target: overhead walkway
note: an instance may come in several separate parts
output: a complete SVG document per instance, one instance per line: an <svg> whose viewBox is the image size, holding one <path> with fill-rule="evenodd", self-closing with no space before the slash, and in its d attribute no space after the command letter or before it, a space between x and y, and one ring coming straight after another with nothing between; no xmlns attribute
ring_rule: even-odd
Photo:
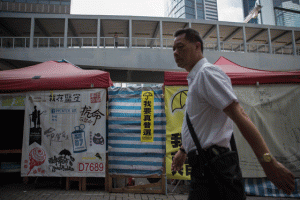
<svg viewBox="0 0 300 200"><path fill-rule="evenodd" d="M186 19L162 18L151 17L78 15L52 14L12 13L1 12L0 17L0 69L4 70L22 67L49 60L58 60L65 59L78 66L89 69L100 69L110 71L113 80L133 82L162 82L161 73L167 70L179 70L174 62L172 48L174 39L173 34L176 30L187 27L193 28L199 31L204 41L204 54L210 62L215 62L221 55L243 66L252 68L270 70L300 70L300 28L269 26L239 23Z"/></svg>

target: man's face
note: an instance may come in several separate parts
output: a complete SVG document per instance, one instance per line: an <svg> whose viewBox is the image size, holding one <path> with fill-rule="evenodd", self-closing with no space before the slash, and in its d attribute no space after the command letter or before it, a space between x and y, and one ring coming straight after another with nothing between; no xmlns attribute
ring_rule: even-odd
<svg viewBox="0 0 300 200"><path fill-rule="evenodd" d="M175 61L180 68L184 68L188 71L196 64L197 56L197 47L195 43L189 42L189 41L185 39L185 33L176 37L174 40L173 50Z"/></svg>

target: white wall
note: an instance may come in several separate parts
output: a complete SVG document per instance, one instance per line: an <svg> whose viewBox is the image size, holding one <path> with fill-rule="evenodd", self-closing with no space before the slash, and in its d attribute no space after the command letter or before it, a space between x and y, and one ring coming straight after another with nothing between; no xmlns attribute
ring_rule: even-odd
<svg viewBox="0 0 300 200"><path fill-rule="evenodd" d="M180 70L174 61L172 49L142 49L138 48L124 49L64 49L46 48L10 49L0 48L0 52L1 58L6 59L41 62L52 60L58 60L65 59L76 65L92 66L88 68L104 68L130 70L146 70L155 71ZM259 53L236 53L212 51L204 51L204 56L213 64L221 55L232 61L240 65L251 68L266 70L284 71L287 70L300 70L300 56L275 54Z"/></svg>

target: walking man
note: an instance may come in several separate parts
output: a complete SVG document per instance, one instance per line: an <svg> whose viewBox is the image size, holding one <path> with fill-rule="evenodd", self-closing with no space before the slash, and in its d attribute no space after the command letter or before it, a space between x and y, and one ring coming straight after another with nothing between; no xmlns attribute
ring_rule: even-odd
<svg viewBox="0 0 300 200"><path fill-rule="evenodd" d="M262 136L240 105L236 96L233 91L230 79L220 68L209 63L203 56L203 42L198 32L193 29L187 28L176 31L174 35L175 39L173 49L174 57L178 67L183 68L189 72L187 79L189 87L188 96L186 102L186 111L200 143L206 158L210 160L215 156L229 151L230 141L233 131L233 122L235 123L253 150L269 180L273 182L277 188L282 189L285 193L290 194L294 191L295 185L295 176L272 156ZM197 151L188 126L186 118L184 118L182 129L182 146L174 157L172 164L172 171L179 171L182 167L187 157L192 168L191 177L191 185L189 193L189 199L245 199L244 193L238 196L231 192L232 196L219 195L217 186L213 181L215 174L202 165L202 159ZM241 176L239 171L236 177ZM223 177L217 177L219 180Z"/></svg>

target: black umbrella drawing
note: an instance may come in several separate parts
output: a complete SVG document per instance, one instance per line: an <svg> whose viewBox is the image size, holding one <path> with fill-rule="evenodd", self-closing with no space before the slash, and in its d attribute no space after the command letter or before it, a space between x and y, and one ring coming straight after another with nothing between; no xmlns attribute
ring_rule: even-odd
<svg viewBox="0 0 300 200"><path fill-rule="evenodd" d="M146 96L146 99L147 101L149 96L153 96L153 94L151 92L147 92L142 95L145 96Z"/></svg>
<svg viewBox="0 0 300 200"><path fill-rule="evenodd" d="M65 157L63 158L61 158L59 159L60 165L61 168L62 163L68 163L66 162L70 161L69 164L70 166L74 165L71 163L75 161L75 160L72 156L72 154L67 150L65 149L63 150L58 154ZM70 160L67 159L66 156L70 156Z"/></svg>
<svg viewBox="0 0 300 200"><path fill-rule="evenodd" d="M67 154L69 156L73 155L70 153L71 152L65 149L63 150L58 154L60 155L64 155L66 158Z"/></svg>
<svg viewBox="0 0 300 200"><path fill-rule="evenodd" d="M186 101L187 95L188 90L182 90L177 93L176 93L172 99L171 107L172 111L173 112L178 109L183 109L185 105Z"/></svg>

